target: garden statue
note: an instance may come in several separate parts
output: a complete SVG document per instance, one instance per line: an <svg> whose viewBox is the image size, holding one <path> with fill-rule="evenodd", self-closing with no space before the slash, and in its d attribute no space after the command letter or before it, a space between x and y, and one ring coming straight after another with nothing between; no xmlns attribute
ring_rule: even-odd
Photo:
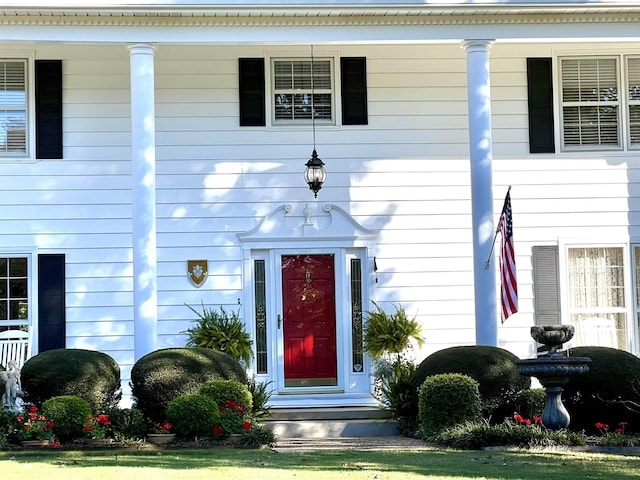
<svg viewBox="0 0 640 480"><path fill-rule="evenodd" d="M22 394L20 378L20 372L15 361L11 359L8 363L6 371L0 372L0 376L5 384L5 392L2 397L2 405L4 409L17 412L22 410L21 406L22 402L21 400Z"/></svg>

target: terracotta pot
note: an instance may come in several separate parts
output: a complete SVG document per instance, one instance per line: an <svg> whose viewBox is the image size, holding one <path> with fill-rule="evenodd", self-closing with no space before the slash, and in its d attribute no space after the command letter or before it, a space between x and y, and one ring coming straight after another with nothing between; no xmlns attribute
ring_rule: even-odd
<svg viewBox="0 0 640 480"><path fill-rule="evenodd" d="M50 444L50 440L46 439L44 440L27 440L21 441L21 445L25 447L40 447L47 446Z"/></svg>
<svg viewBox="0 0 640 480"><path fill-rule="evenodd" d="M157 434L151 433L147 435L147 441L158 445L162 445L167 444L171 442L175 439L175 434Z"/></svg>

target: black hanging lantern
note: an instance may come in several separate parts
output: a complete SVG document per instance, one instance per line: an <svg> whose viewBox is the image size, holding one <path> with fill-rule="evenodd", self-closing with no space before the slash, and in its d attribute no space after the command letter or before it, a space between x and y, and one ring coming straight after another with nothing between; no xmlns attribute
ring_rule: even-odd
<svg viewBox="0 0 640 480"><path fill-rule="evenodd" d="M311 45L311 112L313 143L313 151L311 157L306 164L306 168L304 174L305 180L314 194L314 198L317 198L317 193L322 187L326 179L326 172L323 161L318 156L316 148L315 115L316 117L315 106L314 75L314 62L313 45Z"/></svg>
<svg viewBox="0 0 640 480"><path fill-rule="evenodd" d="M306 168L304 174L305 180L314 194L314 198L317 198L317 193L321 188L326 179L326 172L323 161L319 158L314 147L311 157L306 164Z"/></svg>

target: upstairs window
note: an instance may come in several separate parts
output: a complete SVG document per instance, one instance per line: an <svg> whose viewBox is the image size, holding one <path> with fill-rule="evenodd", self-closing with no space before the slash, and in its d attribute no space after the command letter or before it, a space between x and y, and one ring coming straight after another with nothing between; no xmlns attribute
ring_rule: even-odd
<svg viewBox="0 0 640 480"><path fill-rule="evenodd" d="M560 96L562 146L565 151L580 150L619 150L640 148L640 56L606 56L595 57L561 58L559 62L561 71L560 76L561 98Z"/></svg>
<svg viewBox="0 0 640 480"><path fill-rule="evenodd" d="M561 60L561 78L562 130L563 145L565 149L593 148L621 148L620 133L620 109L621 105L617 58L574 58Z"/></svg>
<svg viewBox="0 0 640 480"><path fill-rule="evenodd" d="M629 57L627 60L627 69L628 100L629 104L628 109L629 139L631 147L640 148L640 57Z"/></svg>
<svg viewBox="0 0 640 480"><path fill-rule="evenodd" d="M332 60L326 59L303 60L298 59L278 59L273 61L272 75L274 124L291 123L312 123L312 111L313 109L314 120L323 123L335 123L334 112L334 101Z"/></svg>
<svg viewBox="0 0 640 480"><path fill-rule="evenodd" d="M27 155L27 138L26 134L27 118L26 60L18 59L0 59L0 156L6 156Z"/></svg>

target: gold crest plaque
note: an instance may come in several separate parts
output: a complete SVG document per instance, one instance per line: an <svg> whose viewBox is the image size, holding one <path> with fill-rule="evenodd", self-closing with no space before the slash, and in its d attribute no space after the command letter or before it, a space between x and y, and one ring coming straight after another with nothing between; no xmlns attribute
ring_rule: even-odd
<svg viewBox="0 0 640 480"><path fill-rule="evenodd" d="M201 287L207 277L208 273L208 260L188 260L188 275L193 284L197 287Z"/></svg>

